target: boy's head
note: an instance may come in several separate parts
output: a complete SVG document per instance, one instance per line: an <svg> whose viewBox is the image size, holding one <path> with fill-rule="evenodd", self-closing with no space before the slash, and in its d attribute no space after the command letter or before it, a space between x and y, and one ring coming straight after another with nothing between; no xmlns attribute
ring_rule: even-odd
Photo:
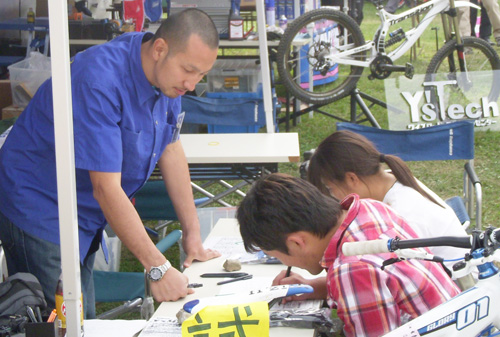
<svg viewBox="0 0 500 337"><path fill-rule="evenodd" d="M274 173L256 181L238 208L237 218L246 251L262 250L272 256L279 258L283 263L300 267L306 269L312 273L318 273L322 270L318 264L329 241L330 234L337 223L342 211L339 203L322 193L310 183L302 179L279 173Z"/></svg>

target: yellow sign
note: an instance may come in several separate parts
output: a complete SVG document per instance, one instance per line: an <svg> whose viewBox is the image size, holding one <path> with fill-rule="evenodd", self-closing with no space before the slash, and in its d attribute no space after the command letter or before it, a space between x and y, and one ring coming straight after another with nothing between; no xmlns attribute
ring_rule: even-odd
<svg viewBox="0 0 500 337"><path fill-rule="evenodd" d="M269 336L269 311L267 302L252 302L254 303L227 305L207 306L183 322L182 327L182 337L238 337Z"/></svg>

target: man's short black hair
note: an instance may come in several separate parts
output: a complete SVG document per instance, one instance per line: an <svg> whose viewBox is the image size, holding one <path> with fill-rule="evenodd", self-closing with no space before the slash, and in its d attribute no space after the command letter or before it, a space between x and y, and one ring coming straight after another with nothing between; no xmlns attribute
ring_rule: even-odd
<svg viewBox="0 0 500 337"><path fill-rule="evenodd" d="M241 203L237 211L237 219L240 226L240 230L246 251L267 250L275 250L288 254L286 239L288 234L300 231L304 231L312 233L320 238L324 238L336 224L341 213L341 206L337 201L321 193L315 186L303 179L280 173L274 173L256 181Z"/></svg>
<svg viewBox="0 0 500 337"><path fill-rule="evenodd" d="M180 51L183 51L187 42L192 34L195 34L199 36L209 48L214 49L218 48L219 42L219 37L215 25L210 17L204 12L194 8L190 8L169 16L161 25L156 32L152 40L154 41L159 38L163 38L168 43L170 50L174 54Z"/></svg>

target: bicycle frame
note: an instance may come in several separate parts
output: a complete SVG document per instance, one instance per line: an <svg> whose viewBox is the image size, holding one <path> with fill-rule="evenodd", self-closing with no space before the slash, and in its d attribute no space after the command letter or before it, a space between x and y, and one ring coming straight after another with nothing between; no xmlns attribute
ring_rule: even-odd
<svg viewBox="0 0 500 337"><path fill-rule="evenodd" d="M454 336L461 337L466 337L481 336L486 333L491 333L492 327L500 329L500 308L497 303L500 299L500 274L497 272L477 281L479 282L473 287L465 291L448 301L418 317L387 334L383 337L409 336L450 337ZM485 336L494 336L490 334Z"/></svg>
<svg viewBox="0 0 500 337"><path fill-rule="evenodd" d="M409 50L413 46L429 25L438 14L443 14L443 27L448 40L451 36L448 27L447 21L444 17L444 13L449 9L451 0L430 0L425 3L398 14L390 14L382 8L378 8L378 14L381 20L381 23L374 36L372 41L368 41L365 45L334 54L328 55L327 58L332 64L336 63L341 64L364 67L369 67L374 58L380 53L385 54L385 41L390 27L402 21L427 11L427 13L417 26L406 32L406 40L399 45L396 49L386 55L393 61L397 60ZM366 61L360 61L350 57L352 55L366 51L370 51L370 55ZM465 1L455 1L456 8L465 6L477 8L477 6ZM342 45L337 49L342 50Z"/></svg>
<svg viewBox="0 0 500 337"><path fill-rule="evenodd" d="M474 231L471 237L439 237L435 238L403 240L395 239L383 239L360 242L344 243L342 250L346 256L393 252L402 260L413 258L437 261L444 261L439 257L435 257L422 250L416 250L407 248L446 245L464 248L468 246L473 248L460 265L455 265L456 269L453 273L457 280L469 274L476 267L479 271L479 279L475 285L427 312L392 331L384 335L384 337L399 337L403 336L414 337L422 336L431 337L463 337L486 336L500 336L500 307L498 303L500 299L500 270L494 265L492 261L500 262L500 251L499 246L500 230L490 227L485 232Z"/></svg>

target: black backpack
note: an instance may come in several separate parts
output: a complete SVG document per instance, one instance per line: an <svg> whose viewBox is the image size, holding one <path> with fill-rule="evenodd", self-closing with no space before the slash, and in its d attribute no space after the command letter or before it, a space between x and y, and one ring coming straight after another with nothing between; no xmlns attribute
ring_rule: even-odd
<svg viewBox="0 0 500 337"><path fill-rule="evenodd" d="M26 315L26 307L29 306L34 309L37 306L43 311L47 306L41 286L37 278L33 275L29 273L16 273L0 284L0 316L7 315L14 315L18 314L22 315Z"/></svg>
<svg viewBox="0 0 500 337"><path fill-rule="evenodd" d="M27 306L33 308L38 307L43 311L47 306L41 286L37 278L33 275L29 273L16 273L0 284L0 337L11 336L11 333L25 333L26 324L30 322L27 312Z"/></svg>

